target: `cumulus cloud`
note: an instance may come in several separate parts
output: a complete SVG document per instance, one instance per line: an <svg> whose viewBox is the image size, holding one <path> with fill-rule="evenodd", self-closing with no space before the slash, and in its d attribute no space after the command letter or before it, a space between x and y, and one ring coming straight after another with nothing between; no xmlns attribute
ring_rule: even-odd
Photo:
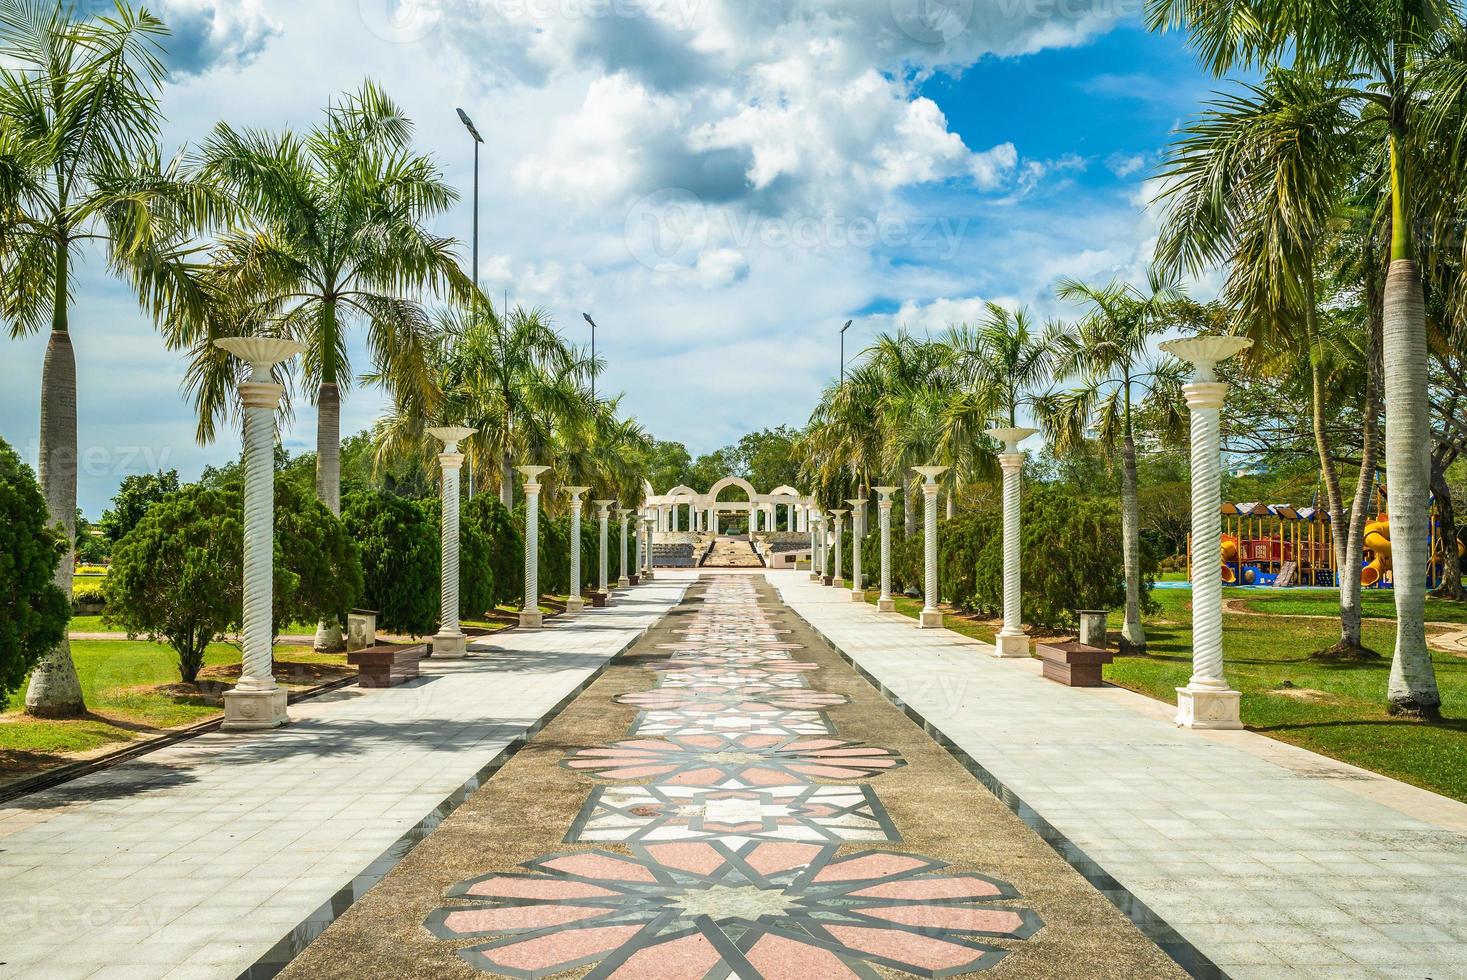
<svg viewBox="0 0 1467 980"><path fill-rule="evenodd" d="M237 66L251 62L278 32L279 28L266 11L263 0L159 0L156 10L171 30L172 36L167 43L169 68L178 76L203 74L217 67Z"/></svg>

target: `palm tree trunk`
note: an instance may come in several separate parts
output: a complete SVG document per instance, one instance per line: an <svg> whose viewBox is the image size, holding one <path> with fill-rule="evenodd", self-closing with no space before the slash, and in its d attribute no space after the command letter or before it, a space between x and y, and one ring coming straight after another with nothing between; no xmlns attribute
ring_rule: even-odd
<svg viewBox="0 0 1467 980"><path fill-rule="evenodd" d="M1425 635L1424 614L1426 565L1429 559L1427 535L1429 517L1428 474L1431 439L1427 390L1428 354L1422 281L1416 263L1409 256L1409 241L1403 228L1405 209L1400 200L1403 182L1394 167L1396 242L1385 289L1383 343L1386 419L1386 454L1389 489L1394 596L1397 614L1397 634L1388 692L1388 709L1392 714L1440 718L1440 697Z"/></svg>
<svg viewBox="0 0 1467 980"><path fill-rule="evenodd" d="M513 509L514 471L511 453L507 450L503 452L501 460L500 497L501 502L506 509Z"/></svg>
<svg viewBox="0 0 1467 980"><path fill-rule="evenodd" d="M946 510L945 519L949 521L953 519L955 515L955 509L954 490L950 488L946 494Z"/></svg>
<svg viewBox="0 0 1467 980"><path fill-rule="evenodd" d="M1374 273L1375 264L1367 259L1367 289L1369 316L1366 356L1366 381L1360 470L1344 542L1344 559L1339 568L1341 635L1336 654L1354 657L1378 657L1377 653L1364 647L1362 639L1361 582L1359 572L1363 559L1363 539L1368 510L1374 489L1379 450L1380 384L1379 342L1380 314L1378 280Z"/></svg>
<svg viewBox="0 0 1467 980"><path fill-rule="evenodd" d="M78 456L76 374L74 351L66 327L66 253L63 247L57 294L61 299L44 360L41 395L39 478L51 521L62 526L68 546L57 565L55 580L68 598L72 597ZM68 640L64 638L41 658L34 668L26 694L25 709L28 714L44 718L77 717L87 711Z"/></svg>
<svg viewBox="0 0 1467 980"><path fill-rule="evenodd" d="M1438 524L1438 537L1442 563L1442 575L1434 595L1457 600L1463 598L1461 575L1461 564L1456 545L1458 540L1454 504L1450 486L1446 479L1446 471L1457 459L1457 452L1449 447L1433 455L1430 479L1431 491L1434 497Z"/></svg>
<svg viewBox="0 0 1467 980"><path fill-rule="evenodd" d="M324 380L319 387L317 401L318 417L316 486L318 498L334 514L339 515L341 510L340 499L340 396L338 384ZM338 652L346 648L341 623L323 618L318 624L313 647L320 652Z"/></svg>
<svg viewBox="0 0 1467 980"><path fill-rule="evenodd" d="M1120 648L1127 653L1141 653L1146 650L1147 642L1141 615L1141 571L1140 566L1139 513L1136 454L1134 438L1128 432L1123 442L1122 502L1123 560L1126 584L1125 618Z"/></svg>

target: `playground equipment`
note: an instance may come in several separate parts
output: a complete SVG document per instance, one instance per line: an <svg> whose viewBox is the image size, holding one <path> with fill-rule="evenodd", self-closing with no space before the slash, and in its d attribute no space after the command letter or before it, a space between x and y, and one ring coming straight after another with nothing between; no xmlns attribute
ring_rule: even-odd
<svg viewBox="0 0 1467 980"><path fill-rule="evenodd" d="M1364 548L1372 554L1372 559L1361 569L1361 584L1367 587L1374 586L1381 582L1391 571L1391 553L1389 515L1382 515L1378 520L1368 523L1364 530Z"/></svg>
<svg viewBox="0 0 1467 980"><path fill-rule="evenodd" d="M1314 508L1296 508L1288 504L1224 503L1222 507L1224 522L1219 554L1221 580L1228 585L1284 587L1294 585L1337 586L1339 581L1330 520L1325 510ZM1390 536L1390 520L1383 491L1376 491L1376 515L1367 522L1364 535L1365 563L1359 572L1363 586L1383 588L1391 586L1392 554ZM1434 506L1428 535L1431 558L1428 570L1428 586L1433 587L1440 583L1445 553L1437 513ZM1189 579L1194 572L1189 538ZM1467 554L1467 549L1460 541L1457 546L1459 556Z"/></svg>

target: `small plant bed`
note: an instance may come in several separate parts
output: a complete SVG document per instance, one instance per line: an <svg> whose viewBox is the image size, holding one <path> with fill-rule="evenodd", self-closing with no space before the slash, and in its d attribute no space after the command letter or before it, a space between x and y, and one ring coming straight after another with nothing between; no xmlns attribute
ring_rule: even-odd
<svg viewBox="0 0 1467 980"><path fill-rule="evenodd" d="M222 693L239 678L240 650L229 644L210 645L196 684L179 681L176 657L168 646L141 641L117 640L76 640L70 645L89 711L81 719L43 720L24 715L24 687L13 694L0 717L0 783L110 751L122 743L148 738L214 718L222 713ZM352 674L343 654L317 654L308 647L276 647L276 677L281 685L293 689L308 689Z"/></svg>

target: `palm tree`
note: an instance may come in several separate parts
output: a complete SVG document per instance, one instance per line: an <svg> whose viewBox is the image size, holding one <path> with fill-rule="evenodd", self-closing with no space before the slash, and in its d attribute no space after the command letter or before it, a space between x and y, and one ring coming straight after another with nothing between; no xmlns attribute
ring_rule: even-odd
<svg viewBox="0 0 1467 980"><path fill-rule="evenodd" d="M0 147L0 298L14 338L50 327L41 383L40 479L51 517L74 543L77 469L76 367L71 335L71 265L77 246L94 241L104 245L110 272L130 281L145 309L156 316L201 308L202 298L187 274L190 234L213 226L228 215L225 198L185 173L178 161L163 163L157 147L161 118L157 99L166 73L160 59L167 28L151 14L120 4L109 15L77 20L73 4L49 0L0 1L0 57L0 119L4 119ZM26 696L26 711L42 717L76 716L86 711L68 642L64 640L35 667ZM73 558L70 547L57 568L57 583L71 595Z"/></svg>
<svg viewBox="0 0 1467 980"><path fill-rule="evenodd" d="M1412 228L1416 207L1411 195L1426 179L1418 170L1423 135L1434 135L1450 144L1455 161L1467 147L1467 131L1441 129L1434 124L1467 94L1467 63L1459 42L1463 24L1453 0L1341 0L1327 4L1270 0L1234 0L1224 3L1195 0L1148 0L1148 22L1153 29L1186 29L1207 67L1220 77L1234 70L1268 69L1289 56L1300 71L1321 79L1353 115L1353 128L1387 156L1382 193L1390 231L1390 266L1384 288L1382 354L1387 419L1386 456L1392 491L1392 545L1396 566L1397 636L1387 703L1392 713L1434 718L1440 716L1440 697L1425 636L1424 612L1429 512L1427 471L1431 440L1427 390L1428 346L1423 285Z"/></svg>
<svg viewBox="0 0 1467 980"><path fill-rule="evenodd" d="M1339 413L1341 393L1359 390L1330 383L1343 370L1363 361L1360 345L1351 345L1325 309L1338 305L1326 276L1330 267L1373 271L1375 245L1358 189L1379 179L1369 144L1362 139L1349 104L1353 89L1311 71L1274 68L1262 82L1216 100L1197 122L1187 127L1164 174L1171 207L1158 247L1158 260L1171 269L1225 262L1230 270L1223 296L1255 343L1249 367L1288 383L1299 363L1307 364L1313 436L1325 487L1326 508L1334 529L1337 568L1353 569L1364 538L1364 507L1346 514L1331 422ZM1361 645L1359 583L1346 573L1340 580L1341 640L1321 656L1375 656ZM1374 435L1368 422L1364 450L1373 474Z"/></svg>
<svg viewBox="0 0 1467 980"><path fill-rule="evenodd" d="M1120 453L1124 571L1126 582L1126 605L1121 647L1132 652L1144 652L1147 643L1141 615L1140 521L1137 478L1136 413L1149 398L1174 436L1180 432L1181 419L1172 400L1151 397L1154 392L1175 390L1181 381L1181 366L1172 359L1156 359L1150 353L1153 340L1173 325L1183 297L1179 289L1153 270L1146 291L1119 281L1102 287L1071 280L1062 280L1057 293L1063 299L1085 304L1087 310L1077 324L1050 337L1056 379L1078 381L1077 388L1050 393L1040 400L1036 414L1055 453L1064 454L1082 447L1091 428L1110 459Z"/></svg>
<svg viewBox="0 0 1467 980"><path fill-rule="evenodd" d="M976 326L964 325L949 328L938 341L944 362L948 399L942 410L942 433L939 456L953 464L953 482L997 475L997 446L985 432L996 425L1017 427L1020 413L1034 406L1039 389L1049 382L1053 366L1053 326L1039 332L1027 308L1012 309L989 303L984 320Z"/></svg>
<svg viewBox="0 0 1467 980"><path fill-rule="evenodd" d="M413 393L430 402L432 382L428 366L429 318L415 296L425 292L448 294L466 304L480 297L459 266L453 240L431 234L426 222L447 210L457 198L433 160L412 150L412 124L379 87L369 81L325 112L325 119L306 134L240 131L221 123L201 149L204 172L230 190L247 211L254 226L225 235L203 280L217 301L209 316L175 315L166 326L170 344L191 349L193 358L186 383L197 399L200 440L211 439L217 420L232 406L233 366L211 341L226 332L267 332L305 343L304 380L314 386L317 410L317 495L333 513L340 513L340 396L352 377L345 338L353 325L364 328L376 378L395 395ZM340 624L323 623L318 629L317 647L340 646Z"/></svg>

